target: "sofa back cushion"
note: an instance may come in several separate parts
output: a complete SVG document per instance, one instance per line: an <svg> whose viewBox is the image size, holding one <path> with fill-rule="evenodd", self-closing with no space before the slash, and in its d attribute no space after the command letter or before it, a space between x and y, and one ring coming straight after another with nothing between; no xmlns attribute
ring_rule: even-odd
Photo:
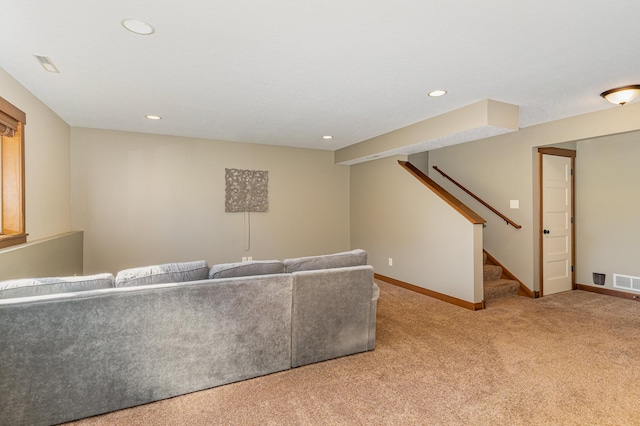
<svg viewBox="0 0 640 426"><path fill-rule="evenodd" d="M127 287L154 284L158 284L180 282L186 282L206 279L209 272L209 267L205 260L197 261L156 265L126 269L121 271L116 275L115 282L115 287Z"/></svg>
<svg viewBox="0 0 640 426"><path fill-rule="evenodd" d="M356 249L351 251L325 255L303 257L283 260L285 271L289 273L300 271L337 268L366 265L367 263L367 251L360 249Z"/></svg>
<svg viewBox="0 0 640 426"><path fill-rule="evenodd" d="M234 263L219 264L211 267L208 277L211 279L220 278L228 278L249 276L277 274L284 273L284 263L278 260L261 260L257 261L253 261Z"/></svg>
<svg viewBox="0 0 640 426"><path fill-rule="evenodd" d="M87 276L53 277L19 279L4 281L0 282L0 299L37 296L41 295L74 292L101 289L114 287L114 276L108 273Z"/></svg>

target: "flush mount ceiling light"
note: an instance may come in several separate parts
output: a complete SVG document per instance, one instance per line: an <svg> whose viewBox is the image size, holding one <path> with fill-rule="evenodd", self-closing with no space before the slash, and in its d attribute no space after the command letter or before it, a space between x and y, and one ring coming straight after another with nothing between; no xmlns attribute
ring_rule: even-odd
<svg viewBox="0 0 640 426"><path fill-rule="evenodd" d="M326 135L322 137L323 139L328 140L332 139L333 137L334 136Z"/></svg>
<svg viewBox="0 0 640 426"><path fill-rule="evenodd" d="M150 120L161 120L162 117L161 117L157 115L147 115L144 117Z"/></svg>
<svg viewBox="0 0 640 426"><path fill-rule="evenodd" d="M33 55L40 64L46 71L54 73L59 73L59 71L55 65L53 63L47 56L44 56L36 55L35 54Z"/></svg>
<svg viewBox="0 0 640 426"><path fill-rule="evenodd" d="M446 93L447 95L447 91L443 90L435 90L428 93L428 96L433 97L440 97L445 95Z"/></svg>
<svg viewBox="0 0 640 426"><path fill-rule="evenodd" d="M154 27L147 23L143 21L137 19L133 19L129 18L130 19L123 19L120 24L126 29L134 33L141 35L149 35L154 33L155 31Z"/></svg>
<svg viewBox="0 0 640 426"><path fill-rule="evenodd" d="M604 98L610 102L614 104L623 105L633 100L640 95L640 85L632 85L608 90L599 95Z"/></svg>

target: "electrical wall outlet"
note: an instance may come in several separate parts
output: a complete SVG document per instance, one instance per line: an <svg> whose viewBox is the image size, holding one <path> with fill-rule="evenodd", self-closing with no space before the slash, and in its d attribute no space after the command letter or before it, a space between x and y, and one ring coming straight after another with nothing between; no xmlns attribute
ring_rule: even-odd
<svg viewBox="0 0 640 426"><path fill-rule="evenodd" d="M253 260L252 256L248 256L250 257L247 257L247 261L252 261Z"/></svg>
<svg viewBox="0 0 640 426"><path fill-rule="evenodd" d="M242 262L246 262L247 261L247 257L242 257Z"/></svg>
<svg viewBox="0 0 640 426"><path fill-rule="evenodd" d="M393 266L393 259L391 258L389 258L388 261L389 266Z"/></svg>

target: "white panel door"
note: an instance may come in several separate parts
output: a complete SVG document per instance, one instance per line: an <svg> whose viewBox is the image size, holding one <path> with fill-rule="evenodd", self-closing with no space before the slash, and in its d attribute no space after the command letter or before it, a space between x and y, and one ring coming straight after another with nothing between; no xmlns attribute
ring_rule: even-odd
<svg viewBox="0 0 640 426"><path fill-rule="evenodd" d="M543 247L543 279L542 296L572 290L572 227L571 223L572 213L572 173L571 169L572 161L570 157L551 155L543 155L542 173L543 233L542 243Z"/></svg>

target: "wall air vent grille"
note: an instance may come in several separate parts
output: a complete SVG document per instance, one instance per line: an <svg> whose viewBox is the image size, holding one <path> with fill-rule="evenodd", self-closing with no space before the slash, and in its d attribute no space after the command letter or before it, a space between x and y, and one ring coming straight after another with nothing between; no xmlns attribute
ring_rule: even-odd
<svg viewBox="0 0 640 426"><path fill-rule="evenodd" d="M614 287L622 289L636 291L640 291L640 277L629 276L617 274L613 274Z"/></svg>

